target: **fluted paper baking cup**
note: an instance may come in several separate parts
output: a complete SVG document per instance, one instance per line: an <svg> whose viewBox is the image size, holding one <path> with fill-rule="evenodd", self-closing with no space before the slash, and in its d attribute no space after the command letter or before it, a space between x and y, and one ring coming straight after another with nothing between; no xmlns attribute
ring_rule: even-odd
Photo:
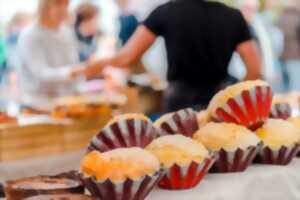
<svg viewBox="0 0 300 200"><path fill-rule="evenodd" d="M121 183L115 183L110 180L107 180L103 182L95 180L96 179L92 177L88 178L83 178L83 183L86 188L91 194L93 196L105 200L144 200L147 196L153 189L161 178L164 172L159 172L152 176L146 176L137 181L132 180L128 179Z"/></svg>
<svg viewBox="0 0 300 200"><path fill-rule="evenodd" d="M272 97L273 97L271 89L269 86L259 86L252 89L243 91L238 95L229 99L225 105L216 109L214 120L221 122L227 122L245 126L252 130L256 130L258 128L262 126L265 121L269 116L271 107Z"/></svg>
<svg viewBox="0 0 300 200"><path fill-rule="evenodd" d="M160 125L163 135L181 134L188 137L192 137L195 132L199 129L196 112L192 109L188 108L189 109L184 109L174 113L167 120L162 122Z"/></svg>
<svg viewBox="0 0 300 200"><path fill-rule="evenodd" d="M286 103L280 103L272 105L271 110L270 118L281 119L285 120L289 118L290 116L291 118L291 114L292 110L290 104Z"/></svg>
<svg viewBox="0 0 300 200"><path fill-rule="evenodd" d="M252 163L256 156L261 146L259 144L258 146L254 146L250 147L246 150L238 149L234 152L229 152L223 149L221 149L218 153L218 157L216 161L212 167L210 171L212 173L227 173L242 172L246 170Z"/></svg>
<svg viewBox="0 0 300 200"><path fill-rule="evenodd" d="M165 174L159 183L158 186L163 189L174 190L180 190L189 189L194 187L198 185L208 172L213 164L215 160L214 156L213 158L207 159L201 163L199 164L193 161L190 165L182 167L177 164L173 165L171 168L167 169Z"/></svg>
<svg viewBox="0 0 300 200"><path fill-rule="evenodd" d="M123 120L114 123L106 127L100 131L100 133L93 138L88 148L89 151L98 150L96 151L104 152L118 148L135 147L140 147L144 148L160 135L158 129L149 121L137 119L126 119L128 120Z"/></svg>
<svg viewBox="0 0 300 200"><path fill-rule="evenodd" d="M278 150L273 150L269 147L265 147L261 149L257 156L255 160L255 163L265 164L276 165L288 165L296 156L299 152L300 150L300 146L299 144L295 144L295 145L291 147L287 147L283 146Z"/></svg>

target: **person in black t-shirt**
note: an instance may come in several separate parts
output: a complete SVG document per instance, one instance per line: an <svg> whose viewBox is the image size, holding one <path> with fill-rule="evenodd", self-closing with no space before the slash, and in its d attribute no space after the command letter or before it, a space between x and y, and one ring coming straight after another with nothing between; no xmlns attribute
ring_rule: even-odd
<svg viewBox="0 0 300 200"><path fill-rule="evenodd" d="M145 21L140 25L135 33L126 45L112 58L103 60L91 65L85 71L86 76L90 77L100 72L107 65L126 67L140 58L144 53L154 42L158 36L162 36L166 42L168 62L168 75L169 87L166 92L165 105L165 111L169 112L188 107L200 108L206 106L211 98L215 93L229 82L230 78L227 72L228 65L234 51L239 53L246 65L247 69L247 73L245 80L260 78L260 61L256 45L251 36L248 25L240 12L221 3L205 1L206 0L173 0L155 9Z"/></svg>

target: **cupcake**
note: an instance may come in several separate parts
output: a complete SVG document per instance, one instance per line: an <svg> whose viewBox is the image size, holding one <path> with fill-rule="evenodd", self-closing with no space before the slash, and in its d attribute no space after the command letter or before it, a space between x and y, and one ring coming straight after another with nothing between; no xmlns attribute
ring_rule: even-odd
<svg viewBox="0 0 300 200"><path fill-rule="evenodd" d="M97 150L98 151L103 152L111 150L118 148L133 147L144 147L148 145L151 141L159 136L159 132L157 128L155 128L149 119L145 116L141 114L127 114L123 115L120 115L112 119L100 132L100 133L93 138L88 148L89 151Z"/></svg>
<svg viewBox="0 0 300 200"><path fill-rule="evenodd" d="M62 178L43 176L39 176L35 177L25 178L21 179L7 182L5 188L5 195L8 200L20 200L37 195L46 194L63 194L70 193L83 194L84 190L82 185L80 182L70 179L66 178Z"/></svg>
<svg viewBox="0 0 300 200"><path fill-rule="evenodd" d="M97 198L84 195L77 195L69 194L66 194L62 195L40 195L24 199L27 200L100 200L98 199Z"/></svg>
<svg viewBox="0 0 300 200"><path fill-rule="evenodd" d="M255 134L246 128L235 124L223 123L209 123L198 131L194 136L194 139L198 141L203 143L209 150L218 153L217 159L210 172L228 173L229 172L241 172L247 169L247 168L253 161L259 149L259 145L261 141Z"/></svg>
<svg viewBox="0 0 300 200"><path fill-rule="evenodd" d="M166 189L175 190L179 190L192 188L199 184L199 183L207 173L214 161L214 158L212 158L206 148L200 143L191 139L191 138L180 135L170 135L161 137L153 141L146 149L152 153L157 156L163 168L165 169L166 173L165 175L159 183L159 187Z"/></svg>
<svg viewBox="0 0 300 200"><path fill-rule="evenodd" d="M269 84L263 81L247 81L228 87L216 94L209 104L208 109L209 114L211 119L218 122L227 122L245 126L252 130L256 130L257 128L261 127L264 122L269 117L272 99L272 93Z"/></svg>
<svg viewBox="0 0 300 200"><path fill-rule="evenodd" d="M280 119L284 119L285 120L289 118L290 116L291 118L292 110L290 104L286 103L276 103L272 105L271 110L270 118Z"/></svg>
<svg viewBox="0 0 300 200"><path fill-rule="evenodd" d="M199 128L197 120L196 112L191 109L184 109L177 112L171 113L164 115L154 123L155 126L160 128L162 131L164 135L181 134L188 137L192 137L193 135L198 129Z"/></svg>
<svg viewBox="0 0 300 200"><path fill-rule="evenodd" d="M257 157L256 162L265 164L282 165L288 165L297 154L299 150L300 133L298 129L290 123L286 121L278 119L269 119L264 125L263 127L257 130L257 134L263 142L263 147Z"/></svg>
<svg viewBox="0 0 300 200"><path fill-rule="evenodd" d="M92 195L101 199L118 200L144 200L146 197L156 185L162 175L160 168L160 164L157 158L149 152L137 147L133 148L123 148L117 149L103 153L96 151L94 151L85 156L81 164L81 170L83 174L82 180L85 186Z"/></svg>

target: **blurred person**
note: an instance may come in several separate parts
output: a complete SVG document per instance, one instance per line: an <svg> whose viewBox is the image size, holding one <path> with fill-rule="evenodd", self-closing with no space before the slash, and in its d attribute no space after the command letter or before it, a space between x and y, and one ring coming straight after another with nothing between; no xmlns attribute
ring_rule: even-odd
<svg viewBox="0 0 300 200"><path fill-rule="evenodd" d="M76 40L73 31L63 23L67 17L69 1L67 0L39 0L38 11L38 20L29 27L21 34L18 45L19 54L22 62L22 66L19 71L20 84L22 91L22 101L26 104L34 104L35 102L42 104L52 98L63 95L71 95L76 92L77 86L81 79L75 76L73 72L78 70L82 66L79 62L79 58L77 50Z"/></svg>
<svg viewBox="0 0 300 200"><path fill-rule="evenodd" d="M17 12L10 20L8 23L6 30L6 34L7 54L7 65L9 69L13 69L18 68L21 66L21 62L17 52L17 46L19 38L21 33L32 21L32 15L28 13L21 12Z"/></svg>
<svg viewBox="0 0 300 200"><path fill-rule="evenodd" d="M109 65L123 67L127 67L141 58L143 54L147 51L160 35L165 38L167 50L169 67L168 68L168 75L169 87L165 93L165 112L171 112L182 108L191 107L198 109L206 106L214 94L220 89L227 85L229 77L227 71L229 62L232 55L235 50L240 54L246 65L247 73L244 80L256 79L260 77L260 62L256 45L252 38L247 24L241 13L237 10L226 6L220 3L201 0L177 0L166 3L160 6L152 12L148 18L139 26L137 30L125 46L112 58L101 60L95 64L89 66L84 72L87 77L93 76L101 72L104 67Z"/></svg>
<svg viewBox="0 0 300 200"><path fill-rule="evenodd" d="M300 69L300 41L297 35L297 30L300 25L300 4L298 0L287 0L285 7L279 19L278 25L283 33L284 35L284 40L283 51L281 57L281 61L283 68L285 85L287 90L292 89L300 89L300 84L297 84L298 75L300 72L298 69Z"/></svg>
<svg viewBox="0 0 300 200"><path fill-rule="evenodd" d="M260 0L237 0L236 3L237 6L240 10L250 26L251 35L254 39L259 47L259 51L262 62L262 74L265 79L271 83L276 79L275 66L275 58L271 39L266 26L263 21L262 17L258 13L260 5ZM239 71L243 63L239 60L238 56L235 56L233 62L235 66L235 71Z"/></svg>
<svg viewBox="0 0 300 200"><path fill-rule="evenodd" d="M91 3L86 2L79 5L76 10L75 25L75 33L78 41L79 49L79 53L80 61L86 61L90 59L96 52L98 48L98 44L97 37L99 33L98 29L99 21L99 10L97 6Z"/></svg>

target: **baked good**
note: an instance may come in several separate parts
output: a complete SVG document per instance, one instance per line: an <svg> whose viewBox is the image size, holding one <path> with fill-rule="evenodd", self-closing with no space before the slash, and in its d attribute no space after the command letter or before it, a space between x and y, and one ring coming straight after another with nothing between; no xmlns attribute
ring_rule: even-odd
<svg viewBox="0 0 300 200"><path fill-rule="evenodd" d="M208 112L211 119L218 122L225 122L234 123L245 126L253 130L259 128L268 117L269 117L272 99L272 92L269 84L263 81L258 80L256 81L247 81L236 84L218 92L213 98L209 104L208 108Z"/></svg>
<svg viewBox="0 0 300 200"><path fill-rule="evenodd" d="M31 197L36 195L45 194L61 194L70 193L83 194L84 190L81 183L77 181L71 179L45 176L39 176L33 177L25 178L7 182L5 188L5 193L7 200L23 200L24 198Z"/></svg>
<svg viewBox="0 0 300 200"><path fill-rule="evenodd" d="M194 110L190 109L184 109L173 113L169 113L164 115L156 121L155 121L154 125L160 129L164 135L181 134L185 136L192 137L194 133L198 130L199 126L198 125L196 113Z"/></svg>
<svg viewBox="0 0 300 200"><path fill-rule="evenodd" d="M161 176L159 160L154 155L147 151L140 148L135 147L133 148L123 148L117 149L103 153L96 151L87 154L81 163L81 170L83 174L83 178L82 179L86 187L91 193L94 196L104 199L113 199L120 200L125 198L129 200L140 200L144 199L157 183ZM125 196L131 193L131 197Z"/></svg>
<svg viewBox="0 0 300 200"><path fill-rule="evenodd" d="M298 129L292 124L290 122L279 119L269 119L262 128L258 129L256 133L260 137L263 142L263 147L258 156L257 162L267 164L286 165L290 163L290 162L295 156L299 151L300 133L299 129Z"/></svg>
<svg viewBox="0 0 300 200"><path fill-rule="evenodd" d="M259 148L261 141L253 132L242 126L230 123L212 123L212 122L201 128L194 136L194 139L198 141L203 143L209 150L218 153L218 158L214 165L212 169L213 172L237 172L244 171L251 163L255 157Z"/></svg>
<svg viewBox="0 0 300 200"><path fill-rule="evenodd" d="M213 160L209 154L208 150L200 143L188 137L181 135L169 135L158 138L148 145L146 149L155 155L159 160L162 166L165 170L166 174L159 183L160 188L176 190L182 189L188 189L196 186L201 180L208 171L211 166L212 166ZM179 174L176 177L175 174Z"/></svg>
<svg viewBox="0 0 300 200"><path fill-rule="evenodd" d="M66 194L62 194L64 195L40 195L28 198L25 199L28 200L100 200L94 197L83 195Z"/></svg>
<svg viewBox="0 0 300 200"><path fill-rule="evenodd" d="M117 116L108 122L106 126L93 138L88 148L89 151L97 150L98 151L103 152L118 148L131 147L144 147L148 145L153 139L157 138L160 134L159 130L153 126L152 122L143 114L126 114Z"/></svg>

